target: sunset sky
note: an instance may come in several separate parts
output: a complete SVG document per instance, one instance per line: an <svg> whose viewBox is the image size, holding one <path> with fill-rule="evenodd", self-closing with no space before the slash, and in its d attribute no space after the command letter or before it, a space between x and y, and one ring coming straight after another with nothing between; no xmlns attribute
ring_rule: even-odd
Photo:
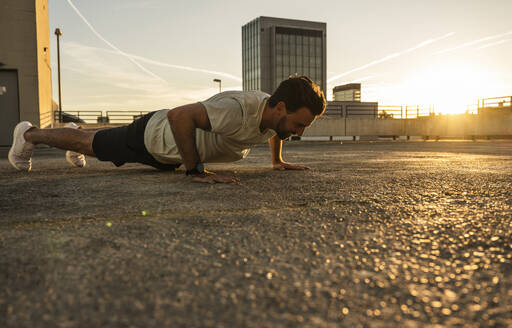
<svg viewBox="0 0 512 328"><path fill-rule="evenodd" d="M153 110L172 107L205 99L219 90L214 78L221 78L223 89L242 89L241 26L259 16L266 16L327 22L327 76L329 101L334 86L352 82L362 82L362 101L377 101L382 105L434 105L437 112L447 113L464 112L469 105L484 97L512 96L512 0L437 0L275 1L193 0L189 1L157 0L49 0L54 100L57 99L57 65L55 28L62 28L61 49L63 109L68 110Z"/></svg>

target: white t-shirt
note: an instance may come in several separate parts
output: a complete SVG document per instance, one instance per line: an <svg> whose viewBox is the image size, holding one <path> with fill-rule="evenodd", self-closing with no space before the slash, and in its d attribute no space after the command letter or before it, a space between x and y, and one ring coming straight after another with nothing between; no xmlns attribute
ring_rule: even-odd
<svg viewBox="0 0 512 328"><path fill-rule="evenodd" d="M264 143L277 133L269 128L261 132L260 127L263 111L266 105L269 95L260 91L228 91L216 95L205 101L200 102L206 109L211 126L211 132L196 128L196 144L201 163L226 162L236 161L246 157L253 145ZM168 108L157 112L151 117L145 129L144 142L149 153L159 162L173 164L182 162L167 116Z"/></svg>

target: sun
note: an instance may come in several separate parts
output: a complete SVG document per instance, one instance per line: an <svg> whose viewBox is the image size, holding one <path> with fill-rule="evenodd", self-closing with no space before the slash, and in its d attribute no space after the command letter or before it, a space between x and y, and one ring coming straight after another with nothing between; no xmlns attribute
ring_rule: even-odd
<svg viewBox="0 0 512 328"><path fill-rule="evenodd" d="M449 114L453 114L464 113L468 110L472 111L479 98L492 96L492 85L496 85L491 73L484 70L477 66L468 64L461 61L444 65L432 65L421 70L415 70L405 77L404 81L401 88L407 104L429 105L433 105L436 113Z"/></svg>

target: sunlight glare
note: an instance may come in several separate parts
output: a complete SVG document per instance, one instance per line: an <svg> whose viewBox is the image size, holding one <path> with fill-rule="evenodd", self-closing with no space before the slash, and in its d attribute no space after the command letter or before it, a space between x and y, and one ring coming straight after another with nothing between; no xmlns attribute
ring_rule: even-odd
<svg viewBox="0 0 512 328"><path fill-rule="evenodd" d="M453 63L450 65L445 65L434 67L412 73L404 82L402 91L404 96L404 100L407 104L434 105L435 113L450 114L464 113L468 109L468 105L476 104L479 98L492 96L492 85L496 83L492 78L490 73L483 71L478 67L461 63Z"/></svg>

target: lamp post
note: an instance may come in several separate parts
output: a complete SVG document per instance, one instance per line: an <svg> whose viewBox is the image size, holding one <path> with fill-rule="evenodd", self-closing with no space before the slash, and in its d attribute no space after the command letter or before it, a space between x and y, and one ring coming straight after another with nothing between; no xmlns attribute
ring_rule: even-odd
<svg viewBox="0 0 512 328"><path fill-rule="evenodd" d="M60 37L62 34L61 30L58 28L55 29L55 34L57 38L57 56L58 64L57 62L58 68L58 88L59 108L59 122L62 123L62 112L61 91L61 83L60 62Z"/></svg>
<svg viewBox="0 0 512 328"><path fill-rule="evenodd" d="M219 83L219 94L221 91L221 80L219 79L215 79L212 81Z"/></svg>

